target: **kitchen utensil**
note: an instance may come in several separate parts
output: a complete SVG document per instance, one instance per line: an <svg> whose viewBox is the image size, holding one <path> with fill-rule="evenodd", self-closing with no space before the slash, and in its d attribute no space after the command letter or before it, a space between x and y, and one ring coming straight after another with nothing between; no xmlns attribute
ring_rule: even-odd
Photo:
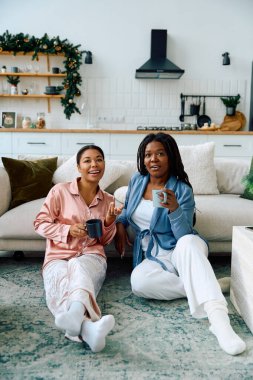
<svg viewBox="0 0 253 380"><path fill-rule="evenodd" d="M202 127L206 122L210 127L211 122L211 118L207 115L205 113L205 97L203 97L203 114L198 116L197 119L197 123L198 127Z"/></svg>
<svg viewBox="0 0 253 380"><path fill-rule="evenodd" d="M241 128L245 128L244 127L246 123L246 119L245 115L241 112L240 111L236 111L235 115L234 116L230 116L226 115L224 118L223 122L227 122L238 121L238 119L241 123Z"/></svg>
<svg viewBox="0 0 253 380"><path fill-rule="evenodd" d="M184 117L185 103L185 98L183 97L181 97L181 116L180 114L179 119L182 123L184 121Z"/></svg>
<svg viewBox="0 0 253 380"><path fill-rule="evenodd" d="M190 105L190 114L191 116L198 115L199 115L200 105L193 103Z"/></svg>

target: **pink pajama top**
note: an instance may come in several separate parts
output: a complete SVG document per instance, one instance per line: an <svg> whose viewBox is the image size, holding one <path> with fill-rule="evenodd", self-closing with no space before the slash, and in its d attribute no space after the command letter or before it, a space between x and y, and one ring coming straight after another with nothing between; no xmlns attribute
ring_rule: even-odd
<svg viewBox="0 0 253 380"><path fill-rule="evenodd" d="M39 234L47 239L45 256L43 268L52 260L59 259L68 259L82 255L87 253L91 254L95 253L105 257L104 246L111 242L116 232L116 227L114 223L107 227L104 226L104 221L110 204L115 198L108 193L99 189L91 204L88 207L79 192L78 185L79 177L72 182L58 184L53 187L48 194L34 222L35 231ZM82 223L87 220L93 218L98 218L102 220L103 230L103 235L99 240L86 236L83 238L72 237L69 233L71 225L78 223Z"/></svg>

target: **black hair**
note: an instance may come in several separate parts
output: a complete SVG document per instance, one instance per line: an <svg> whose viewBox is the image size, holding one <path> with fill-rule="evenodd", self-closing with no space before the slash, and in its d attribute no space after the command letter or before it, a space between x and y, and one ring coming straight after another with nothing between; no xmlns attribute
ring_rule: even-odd
<svg viewBox="0 0 253 380"><path fill-rule="evenodd" d="M188 176L184 169L184 167L178 147L178 146L175 140L170 134L162 133L156 133L158 134L151 133L146 136L142 141L139 146L137 154L137 167L140 174L144 175L149 174L144 164L145 153L146 147L149 143L154 142L159 142L163 145L170 162L170 175L174 175L174 176L188 185L192 188L192 185L190 184Z"/></svg>
<svg viewBox="0 0 253 380"><path fill-rule="evenodd" d="M104 158L104 153L102 149L100 147L93 144L89 144L91 145L86 145L80 149L77 153L76 157L76 161L79 166L81 158L81 157L85 151L89 149L93 149L99 151L103 158L104 160L105 156Z"/></svg>

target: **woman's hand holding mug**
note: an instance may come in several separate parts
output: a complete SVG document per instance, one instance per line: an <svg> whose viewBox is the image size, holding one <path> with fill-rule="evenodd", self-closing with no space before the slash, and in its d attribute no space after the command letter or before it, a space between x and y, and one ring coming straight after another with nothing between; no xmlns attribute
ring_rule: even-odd
<svg viewBox="0 0 253 380"><path fill-rule="evenodd" d="M171 213L172 212L174 211L179 207L175 193L172 190L164 188L165 189L159 190L152 190L153 202L154 207L161 207L169 209Z"/></svg>
<svg viewBox="0 0 253 380"><path fill-rule="evenodd" d="M69 234L73 237L78 238L82 238L88 235L85 229L83 224L81 223L77 223L70 226Z"/></svg>

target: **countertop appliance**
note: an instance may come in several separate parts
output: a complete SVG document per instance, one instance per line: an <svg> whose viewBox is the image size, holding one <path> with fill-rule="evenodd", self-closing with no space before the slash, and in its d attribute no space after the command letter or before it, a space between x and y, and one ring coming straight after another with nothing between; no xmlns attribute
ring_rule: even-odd
<svg viewBox="0 0 253 380"><path fill-rule="evenodd" d="M156 126L155 125L151 126L137 126L137 130L152 131L178 131L191 130L195 130L197 129L197 125L196 124L188 123L183 123L179 125L174 125L168 126L164 125Z"/></svg>
<svg viewBox="0 0 253 380"><path fill-rule="evenodd" d="M180 125L176 125L178 126L137 126L137 130L154 131L170 131L174 130L178 131L183 130L183 127Z"/></svg>

